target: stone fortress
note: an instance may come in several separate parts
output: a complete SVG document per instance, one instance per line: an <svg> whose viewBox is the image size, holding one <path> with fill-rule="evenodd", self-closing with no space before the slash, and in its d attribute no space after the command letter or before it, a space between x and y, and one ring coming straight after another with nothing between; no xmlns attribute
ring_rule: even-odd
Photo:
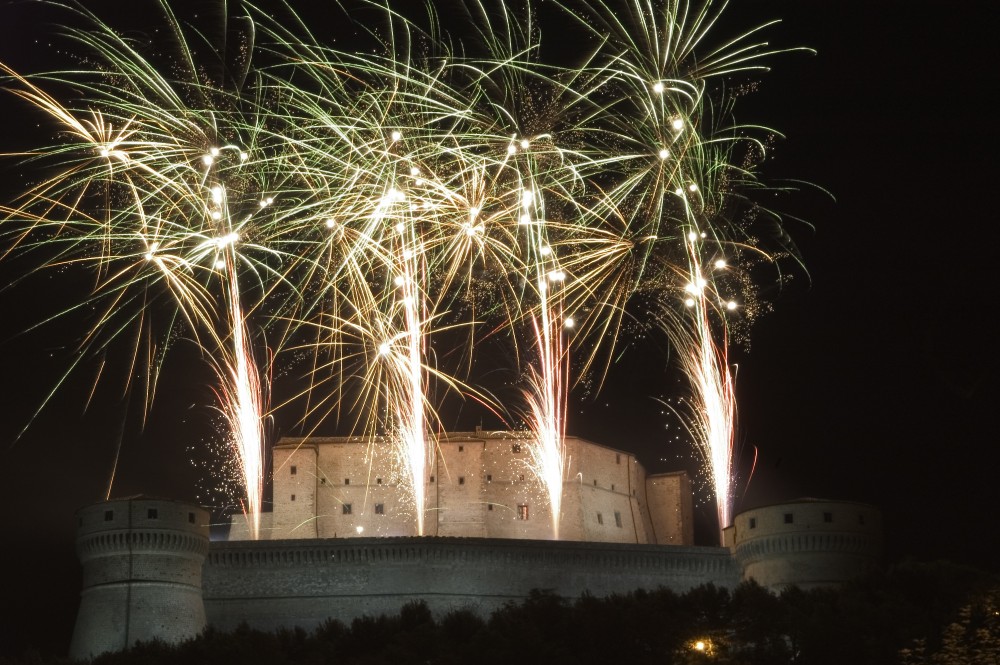
<svg viewBox="0 0 1000 665"><path fill-rule="evenodd" d="M417 535L411 493L401 481L392 449L376 438L282 439L273 449L273 510L262 517L261 538L250 541L242 515L232 521L228 540L209 542L209 513L201 508L165 499L134 497L93 504L78 511L77 549L83 568L83 591L69 656L83 659L154 637L174 642L196 635L208 625L226 631L243 623L262 629L299 626L310 630L330 618L348 621L358 616L397 612L404 603L420 599L437 615L465 607L485 615L507 603L520 601L534 589L546 589L571 599L585 592L599 596L665 587L680 593L706 583L730 589L749 578L776 592L793 584L802 588L836 584L878 566L881 555L881 514L873 505L806 499L744 511L724 530L722 547L694 546L691 485L685 473L647 474L632 454L567 436L559 541L555 540L547 498L531 472L526 440L510 432L479 432L442 434L426 480L424 535Z"/></svg>

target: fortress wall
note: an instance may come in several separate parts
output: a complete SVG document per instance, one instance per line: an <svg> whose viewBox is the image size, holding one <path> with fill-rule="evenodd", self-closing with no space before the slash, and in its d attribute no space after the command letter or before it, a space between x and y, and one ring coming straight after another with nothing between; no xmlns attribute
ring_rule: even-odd
<svg viewBox="0 0 1000 665"><path fill-rule="evenodd" d="M273 529L265 536L273 539L297 538L392 537L418 535L409 484L400 471L397 451L380 439L315 437L308 439L286 439L274 449L274 504ZM534 474L529 442L510 432L449 433L441 437L426 474L424 535L551 540L552 536L551 509L547 492ZM566 475L559 535L561 540L633 543L653 543L654 531L647 506L645 472L632 455L572 437L566 437ZM237 526L238 518L233 523L230 540L245 538L245 526ZM677 502L679 497L668 497L663 490L655 499ZM669 486L676 492L683 488L677 484Z"/></svg>
<svg viewBox="0 0 1000 665"><path fill-rule="evenodd" d="M489 538L533 539L550 539L552 535L551 511L547 491L535 476L531 468L532 458L526 442L506 437L483 440L483 483L482 508L485 514L485 536ZM455 531L453 535L467 535Z"/></svg>
<svg viewBox="0 0 1000 665"><path fill-rule="evenodd" d="M204 629L206 620L201 594L202 566L208 547L208 513L202 509L173 501L147 498L131 498L104 502L83 508L78 512L77 553L83 568L81 599L70 647L70 657L84 659L109 651L120 650L140 640L161 639L172 642L194 636Z"/></svg>
<svg viewBox="0 0 1000 665"><path fill-rule="evenodd" d="M655 539L650 541L663 545L671 544L688 545L694 543L692 494L689 478L685 472L650 475L645 482L646 493L649 503L649 512Z"/></svg>
<svg viewBox="0 0 1000 665"><path fill-rule="evenodd" d="M204 569L203 594L209 624L226 631L244 622L261 629L296 626L311 629L330 617L345 621L365 614L394 613L408 600L424 600L438 616L456 608L470 608L485 616L506 602L523 600L532 589L549 589L571 599L586 591L601 596L663 586L681 592L708 582L732 589L741 576L728 550L717 548L669 547L497 539L383 538L372 539L214 543Z"/></svg>
<svg viewBox="0 0 1000 665"><path fill-rule="evenodd" d="M805 589L838 584L872 570L879 565L882 547L882 530L881 513L873 506L853 502L827 501L811 499L747 510L735 517L732 532L733 549L747 579L752 578L772 591L778 592L792 585Z"/></svg>
<svg viewBox="0 0 1000 665"><path fill-rule="evenodd" d="M315 518L317 506L317 488L318 484L317 467L318 452L316 446L307 443L287 446L275 447L272 458L273 496L273 504L282 506L280 510L273 511L271 538L314 538L318 536Z"/></svg>
<svg viewBox="0 0 1000 665"><path fill-rule="evenodd" d="M435 522L437 535L446 537L457 536L484 537L488 536L486 492L489 484L486 479L488 474L484 462L484 450L487 444L483 441L445 439L440 441L430 473L434 478L433 482L428 481L428 512L425 519Z"/></svg>

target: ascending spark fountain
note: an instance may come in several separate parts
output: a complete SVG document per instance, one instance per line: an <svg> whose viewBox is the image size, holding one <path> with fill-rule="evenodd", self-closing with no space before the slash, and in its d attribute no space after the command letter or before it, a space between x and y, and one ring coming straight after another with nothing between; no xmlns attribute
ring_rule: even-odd
<svg viewBox="0 0 1000 665"><path fill-rule="evenodd" d="M381 11L389 30L372 32L373 43L340 50L318 43L287 4L290 29L259 8L240 25L237 62L224 64L210 49L191 48L184 23L160 3L178 51L165 67L79 5L72 11L87 26L66 29L90 65L26 78L0 66L12 92L60 124L59 139L31 154L54 173L0 212L0 234L9 244L49 266L87 268L96 277L92 295L64 311L97 310L82 346L99 355L128 339L133 357L147 357L148 399L170 341L186 335L215 355L222 401L241 466L252 533L259 528L263 404L250 341L264 331L285 375L307 363L308 385L282 404L306 401L300 426L318 426L327 418L360 434L384 433L395 445L412 489L418 533L424 533L424 494L442 400L471 397L481 402L492 386L470 386L479 331L509 340L526 379L524 418L534 437L531 464L550 497L554 535L558 538L570 360L564 328L574 327L575 379L606 375L629 334L629 321L646 319L656 310L692 384L692 427L713 483L722 526L730 519L734 402L724 337L713 338L715 284L705 277L695 240L675 243L697 221L715 243L768 255L750 218L745 193L762 187L756 171L765 156L760 127L731 127L731 105L747 71L763 69L759 60L774 52L748 32L711 51L701 47L720 11L678 0L631 0L548 3L577 31L588 57L568 68L543 62L534 6L519 17L502 1L470 14L478 44L445 40L433 17L424 27L381 0L350 0ZM693 284L691 317L673 311L679 280ZM61 103L40 85L80 92L75 102ZM265 40L266 67L251 65L257 36ZM522 350L513 331L531 325L531 348ZM225 309L219 305L218 279L223 270Z"/></svg>
<svg viewBox="0 0 1000 665"><path fill-rule="evenodd" d="M424 535L425 501L427 472L433 448L427 437L423 352L424 336L423 295L420 288L421 274L422 250L411 226L401 222L398 230L401 238L400 264L401 270L395 281L402 295L401 302L403 313L402 352L398 361L403 377L399 402L396 406L396 417L401 448L412 490L418 535Z"/></svg>
<svg viewBox="0 0 1000 665"><path fill-rule="evenodd" d="M226 251L225 268L228 277L229 321L232 328L231 347L223 350L223 362L216 362L216 371L221 384L219 407L228 425L235 454L240 461L239 467L246 494L245 515L251 537L256 540L260 534L260 520L265 474L265 463L262 392L257 368L250 343L245 315L240 302L241 297L235 263L235 251Z"/></svg>
<svg viewBox="0 0 1000 665"><path fill-rule="evenodd" d="M732 507L733 473L733 451L736 411L734 380L729 366L727 332L723 322L720 333L714 333L710 315L715 306L708 281L704 275L698 245L703 238L698 232L692 231L687 234L685 243L689 259L689 280L685 287L685 305L690 309L690 316L671 329L674 343L679 352L679 363L690 384L691 392L688 402L688 412L681 415L688 420L687 425L704 463L715 496L719 533L730 525ZM729 310L731 302L721 305ZM723 341L716 342L716 335Z"/></svg>
<svg viewBox="0 0 1000 665"><path fill-rule="evenodd" d="M551 512L553 538L558 540L565 467L565 408L570 356L563 343L562 293L553 293L565 280L565 273L560 270L552 249L546 239L543 220L530 221L536 192L526 188L523 192L523 225L528 227L528 254L535 257L533 268L538 300L537 314L531 316L537 363L529 365L529 388L523 392L528 408L527 426L534 440L529 448L531 459L531 468L547 493Z"/></svg>

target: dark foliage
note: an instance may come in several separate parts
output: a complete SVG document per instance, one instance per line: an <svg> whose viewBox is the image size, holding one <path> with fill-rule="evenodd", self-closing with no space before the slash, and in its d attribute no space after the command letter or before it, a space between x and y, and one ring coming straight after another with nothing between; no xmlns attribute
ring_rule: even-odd
<svg viewBox="0 0 1000 665"><path fill-rule="evenodd" d="M663 588L604 598L586 595L573 601L536 589L522 604L510 603L485 620L468 608L435 618L424 602L409 602L396 616L358 617L349 626L331 619L310 632L297 627L267 633L244 625L229 633L210 628L196 638L177 645L154 642L138 644L126 652L101 655L92 665L165 665L174 663L224 665L406 665L410 664L547 665L627 662L631 664L720 663L731 665L795 665L965 663L964 655L989 658L1000 653L1000 621L996 620L1000 585L994 576L950 564L903 563L888 572L833 589L789 590L777 597L751 581L731 591L706 584L680 595ZM71 661L26 653L20 659L0 659L0 665L72 665Z"/></svg>

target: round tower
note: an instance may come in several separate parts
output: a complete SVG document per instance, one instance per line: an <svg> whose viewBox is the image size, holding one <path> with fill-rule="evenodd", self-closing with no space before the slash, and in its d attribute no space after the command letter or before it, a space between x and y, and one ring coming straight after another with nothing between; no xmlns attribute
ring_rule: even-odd
<svg viewBox="0 0 1000 665"><path fill-rule="evenodd" d="M731 530L726 539L743 569L743 579L753 579L775 593L793 585L805 589L839 584L875 569L881 560L882 546L882 523L880 511L873 506L860 503L806 498L790 502L748 510L735 516Z"/></svg>
<svg viewBox="0 0 1000 665"><path fill-rule="evenodd" d="M81 600L70 648L70 658L88 659L105 652L124 650L138 641L158 640L177 642L197 635L206 627L206 620L202 594L202 567L209 544L209 514L204 509L176 501L143 497L134 497L101 502L78 510L76 548L83 570Z"/></svg>

